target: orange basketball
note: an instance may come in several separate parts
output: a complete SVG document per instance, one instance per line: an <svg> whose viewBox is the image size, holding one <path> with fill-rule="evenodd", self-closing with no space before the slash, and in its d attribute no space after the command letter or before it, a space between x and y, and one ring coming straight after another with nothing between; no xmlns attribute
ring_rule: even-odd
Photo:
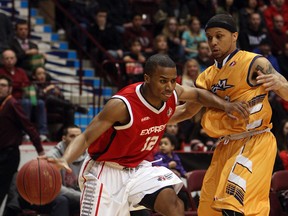
<svg viewBox="0 0 288 216"><path fill-rule="evenodd" d="M44 205L53 201L60 191L62 182L61 177L60 171L56 167L56 166L44 159L35 159L30 161L23 165L23 166L19 171L17 176L17 180L16 184L20 195L28 202L35 205Z"/></svg>

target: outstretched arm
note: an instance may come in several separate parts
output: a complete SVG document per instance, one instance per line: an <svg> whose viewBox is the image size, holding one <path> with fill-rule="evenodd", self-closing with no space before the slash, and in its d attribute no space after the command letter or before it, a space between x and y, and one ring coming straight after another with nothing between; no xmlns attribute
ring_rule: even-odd
<svg viewBox="0 0 288 216"><path fill-rule="evenodd" d="M202 106L201 104L192 102L187 102L184 104L180 105L176 107L176 111L175 112L169 121L168 124L175 124L182 121L192 118L195 115L201 110Z"/></svg>
<svg viewBox="0 0 288 216"><path fill-rule="evenodd" d="M228 115L234 119L238 119L233 115L236 113L240 114L244 119L247 119L249 116L248 102L228 102L207 90L196 88L177 85L176 88L177 93L180 101L185 101L189 102L196 104L194 103L199 104L205 107L216 108L225 111ZM196 108L190 107L188 102L188 104L186 104L186 111L190 113L190 115L194 115L198 112ZM187 114L183 114L184 116L189 115Z"/></svg>
<svg viewBox="0 0 288 216"><path fill-rule="evenodd" d="M258 68L257 73L258 75L256 79L257 80L257 84L262 84L265 88L266 91L273 91L279 96L285 100L288 101L288 83L284 76L283 76L278 72L276 71L268 60L264 58L261 58L261 61L257 61L256 63L258 63Z"/></svg>
<svg viewBox="0 0 288 216"><path fill-rule="evenodd" d="M60 168L64 168L71 171L68 164L79 158L90 145L92 143L114 124L115 122L126 123L129 121L129 115L126 107L124 103L119 99L110 99L104 107L102 111L96 116L94 118L83 133L78 136L70 143L65 152L62 158L58 159L54 159L50 158L48 160L56 164ZM117 112L114 111L117 110Z"/></svg>

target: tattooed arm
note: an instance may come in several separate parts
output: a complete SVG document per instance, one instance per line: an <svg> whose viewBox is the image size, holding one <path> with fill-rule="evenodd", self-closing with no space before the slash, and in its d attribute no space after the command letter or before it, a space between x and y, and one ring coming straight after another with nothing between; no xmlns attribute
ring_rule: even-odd
<svg viewBox="0 0 288 216"><path fill-rule="evenodd" d="M249 74L249 80L250 84L255 85L259 85L259 84L264 86L266 91L273 91L283 99L288 101L288 83L286 79L278 72L274 69L270 62L266 59L266 58L263 57L256 59L251 68L251 70Z"/></svg>

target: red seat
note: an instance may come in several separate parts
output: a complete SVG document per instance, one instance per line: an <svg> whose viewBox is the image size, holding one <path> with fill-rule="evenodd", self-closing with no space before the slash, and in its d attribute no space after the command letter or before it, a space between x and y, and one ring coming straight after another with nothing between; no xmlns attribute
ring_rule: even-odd
<svg viewBox="0 0 288 216"><path fill-rule="evenodd" d="M206 170L194 170L187 173L187 187L184 186L181 190L187 192L187 194L189 198L190 204L192 208L188 211L185 211L185 216L197 216L197 209L199 201L194 199L191 194L193 192L200 191L202 187L203 180L206 172ZM152 216L159 216L162 214L156 213L152 213Z"/></svg>
<svg viewBox="0 0 288 216"><path fill-rule="evenodd" d="M201 191L202 186L204 177L206 173L206 170L195 170L188 173L187 184L187 189L190 193L191 194L193 192ZM192 198L192 210L197 211L199 200Z"/></svg>
<svg viewBox="0 0 288 216"><path fill-rule="evenodd" d="M288 216L288 214L284 212L282 206L278 197L279 192L283 190L288 190L288 170L282 170L275 172L272 176L271 184L271 188L269 196L270 202L270 212L269 216Z"/></svg>

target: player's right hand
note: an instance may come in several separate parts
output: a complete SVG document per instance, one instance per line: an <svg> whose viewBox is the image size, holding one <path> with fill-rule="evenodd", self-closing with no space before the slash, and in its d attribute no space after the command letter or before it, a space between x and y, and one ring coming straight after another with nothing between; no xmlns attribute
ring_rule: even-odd
<svg viewBox="0 0 288 216"><path fill-rule="evenodd" d="M47 160L55 165L60 169L64 169L69 173L73 172L72 171L72 170L69 166L67 162L64 158L49 158L48 156Z"/></svg>

